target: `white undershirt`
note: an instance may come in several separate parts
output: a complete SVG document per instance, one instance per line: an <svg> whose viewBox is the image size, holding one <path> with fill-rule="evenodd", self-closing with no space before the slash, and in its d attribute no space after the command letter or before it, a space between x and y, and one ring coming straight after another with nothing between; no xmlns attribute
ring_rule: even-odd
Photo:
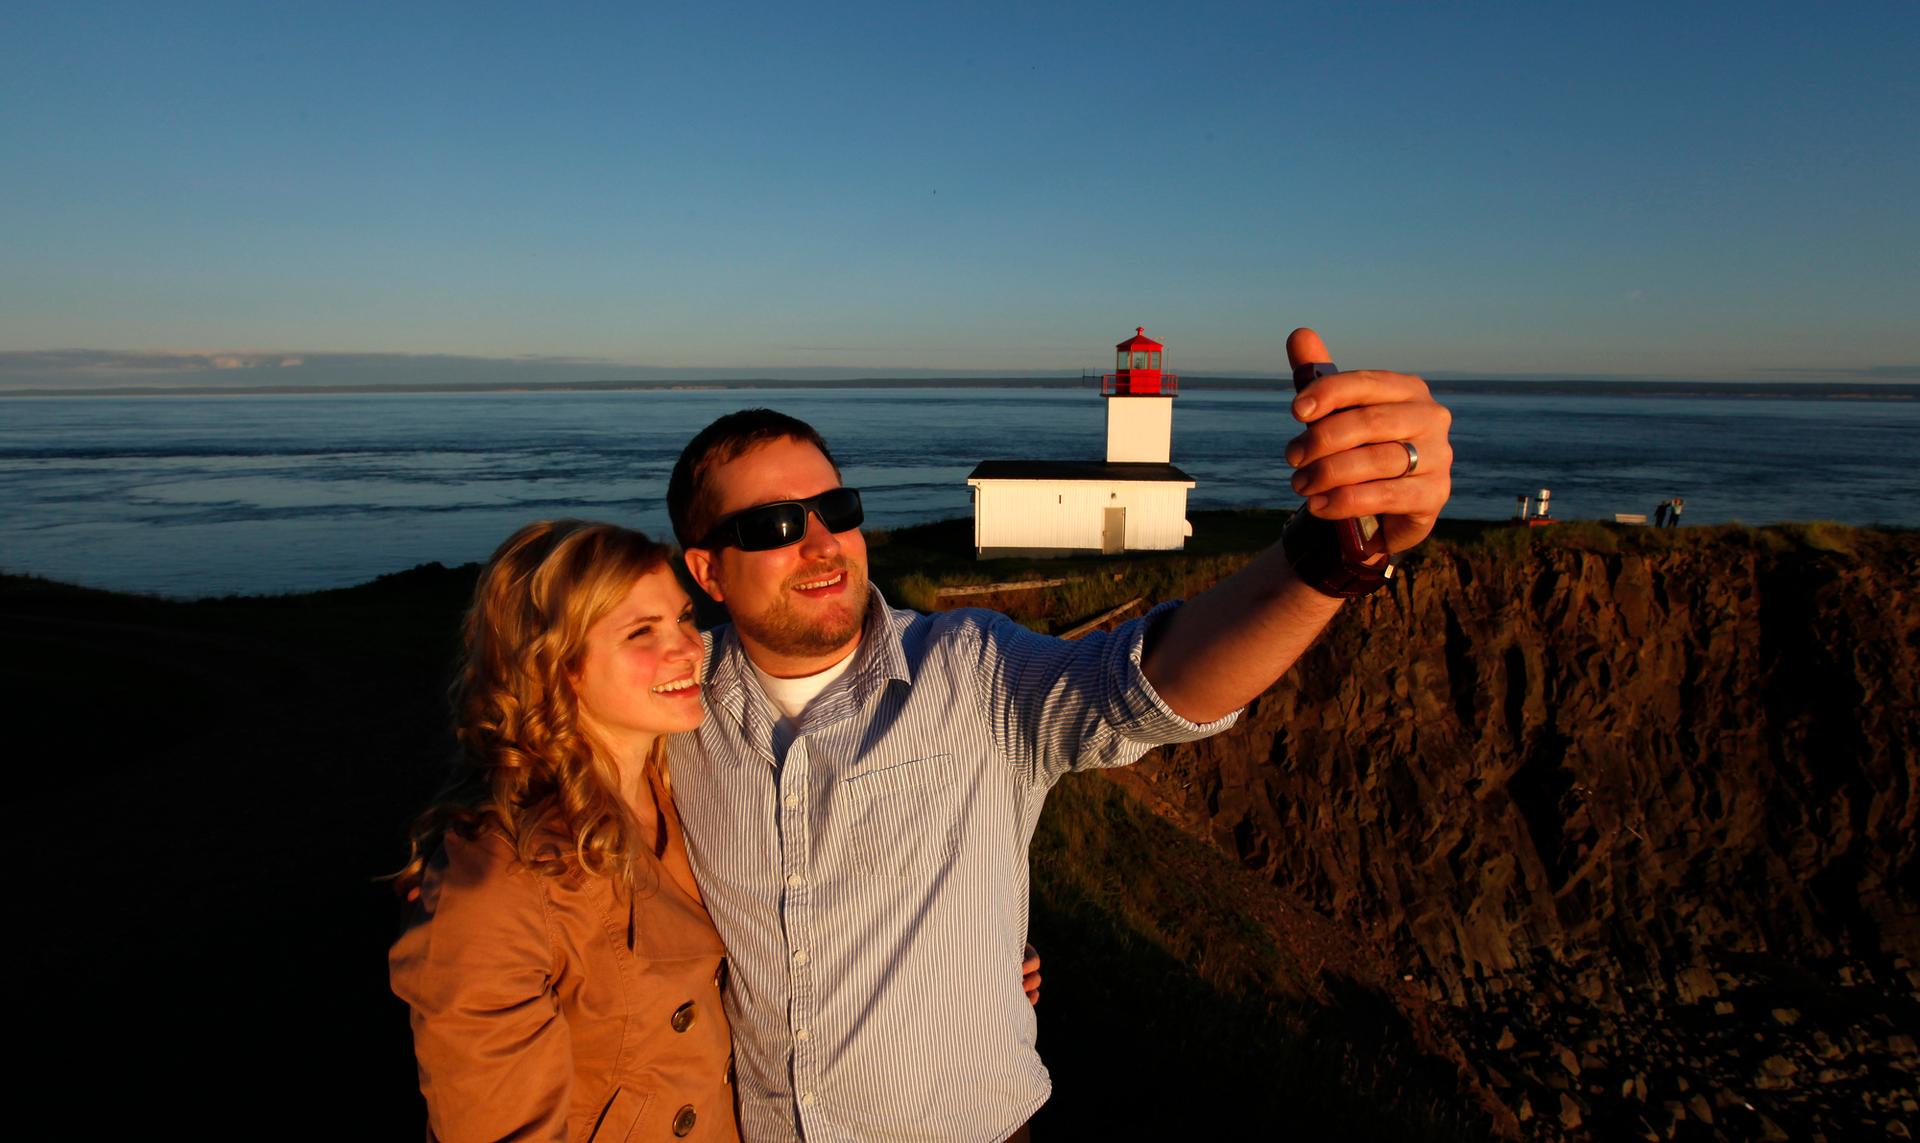
<svg viewBox="0 0 1920 1143"><path fill-rule="evenodd" d="M749 658L748 662L779 717L775 726L777 751L783 753L791 741L807 706L820 694L849 669L855 652L851 650L839 662L817 673L796 678L779 678L769 675Z"/></svg>

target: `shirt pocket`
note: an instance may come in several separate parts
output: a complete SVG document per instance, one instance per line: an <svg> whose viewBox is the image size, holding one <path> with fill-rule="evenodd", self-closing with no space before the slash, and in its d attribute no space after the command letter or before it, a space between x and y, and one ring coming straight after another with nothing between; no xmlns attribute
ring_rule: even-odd
<svg viewBox="0 0 1920 1143"><path fill-rule="evenodd" d="M899 878L942 867L951 862L958 849L963 791L954 754L938 754L889 766L844 779L841 787L851 806L851 854L859 872L872 877Z"/></svg>

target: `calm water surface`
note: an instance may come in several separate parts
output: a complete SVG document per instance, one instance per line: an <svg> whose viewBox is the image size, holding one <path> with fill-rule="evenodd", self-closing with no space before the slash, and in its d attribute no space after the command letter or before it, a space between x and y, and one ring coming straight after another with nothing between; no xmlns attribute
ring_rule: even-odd
<svg viewBox="0 0 1920 1143"><path fill-rule="evenodd" d="M769 405L815 423L841 458L848 483L864 489L871 526L886 527L969 514L968 470L987 457L1099 459L1105 442L1100 398L1078 390L899 389L39 399L0 400L0 568L95 586L182 596L340 587L430 560L453 564L481 559L516 525L547 515L610 519L665 536L664 486L680 446L710 419L736 408ZM1920 402L1896 401L1453 394L1443 397L1456 413L1454 516L1495 519L1513 514L1515 494L1550 487L1562 519L1647 511L1667 496L1685 496L1687 523L1818 519L1920 526ZM1283 393L1187 391L1175 404L1173 460L1198 480L1193 506L1293 505L1281 449L1295 431Z"/></svg>

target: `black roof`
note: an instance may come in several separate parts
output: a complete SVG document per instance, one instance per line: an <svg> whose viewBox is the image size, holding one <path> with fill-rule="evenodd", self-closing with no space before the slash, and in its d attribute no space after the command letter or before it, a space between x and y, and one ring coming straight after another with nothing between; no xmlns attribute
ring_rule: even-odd
<svg viewBox="0 0 1920 1143"><path fill-rule="evenodd" d="M1193 478L1171 463L1031 460L997 459L981 461L969 475L969 479L1018 479L1160 481L1176 481L1193 482Z"/></svg>

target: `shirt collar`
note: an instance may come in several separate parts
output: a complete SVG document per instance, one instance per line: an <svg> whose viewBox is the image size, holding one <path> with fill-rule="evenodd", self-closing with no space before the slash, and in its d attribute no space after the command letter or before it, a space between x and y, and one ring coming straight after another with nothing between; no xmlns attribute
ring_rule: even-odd
<svg viewBox="0 0 1920 1143"><path fill-rule="evenodd" d="M869 583L869 605L864 622L861 644L847 673L848 681L864 690L891 681L911 682L904 648L890 608L878 587ZM743 689L750 667L734 625L729 623L707 632L708 650L705 686L713 700L732 703Z"/></svg>

